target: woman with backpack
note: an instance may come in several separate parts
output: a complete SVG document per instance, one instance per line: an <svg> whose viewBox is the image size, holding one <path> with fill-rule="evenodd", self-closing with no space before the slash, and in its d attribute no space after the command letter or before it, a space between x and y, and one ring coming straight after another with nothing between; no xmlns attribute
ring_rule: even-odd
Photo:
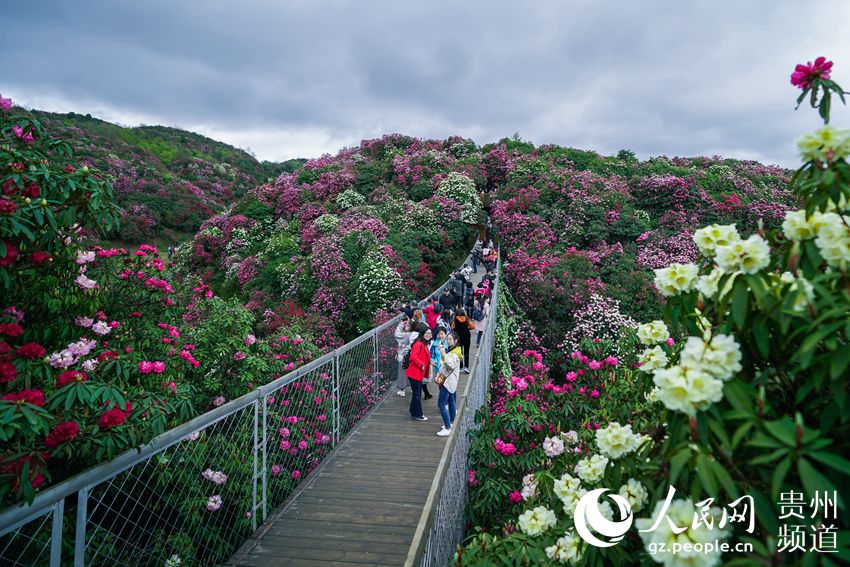
<svg viewBox="0 0 850 567"><path fill-rule="evenodd" d="M472 312L472 316L477 334L476 346L479 347L483 335L486 330L490 310L489 297L482 295L477 299Z"/></svg>
<svg viewBox="0 0 850 567"><path fill-rule="evenodd" d="M475 330L475 324L467 318L465 309L459 308L451 328L459 335L458 343L462 350L463 356L462 366L460 371L466 374L471 373L468 367L469 351L471 344L471 330Z"/></svg>
<svg viewBox="0 0 850 567"><path fill-rule="evenodd" d="M460 366L463 364L463 356L461 348L457 343L459 338L457 333L453 332L446 337L445 346L441 344L439 348L443 361L440 371L435 378L435 382L439 384L438 408L443 419L444 425L436 435L444 437L450 435L453 422L456 416L456 391L458 384Z"/></svg>
<svg viewBox="0 0 850 567"><path fill-rule="evenodd" d="M416 330L417 336L410 349L406 374L412 390L412 394L409 411L412 418L418 421L426 421L429 419L424 414L422 408L422 382L429 372L431 359L429 345L432 334L430 329L423 323Z"/></svg>

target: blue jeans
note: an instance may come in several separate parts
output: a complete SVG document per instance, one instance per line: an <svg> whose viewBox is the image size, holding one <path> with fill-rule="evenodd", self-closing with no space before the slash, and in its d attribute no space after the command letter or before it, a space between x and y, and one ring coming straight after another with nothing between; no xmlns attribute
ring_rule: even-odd
<svg viewBox="0 0 850 567"><path fill-rule="evenodd" d="M413 417L419 417L423 416L422 401L421 399L422 395L422 382L409 378L408 379L412 391L410 405L410 415Z"/></svg>
<svg viewBox="0 0 850 567"><path fill-rule="evenodd" d="M478 261L477 256L473 255L472 260L473 273L477 273L478 263Z"/></svg>
<svg viewBox="0 0 850 567"><path fill-rule="evenodd" d="M453 422L456 416L456 393L450 393L447 389L440 385L439 391L438 404L438 408L443 418L444 424L447 429L451 428Z"/></svg>

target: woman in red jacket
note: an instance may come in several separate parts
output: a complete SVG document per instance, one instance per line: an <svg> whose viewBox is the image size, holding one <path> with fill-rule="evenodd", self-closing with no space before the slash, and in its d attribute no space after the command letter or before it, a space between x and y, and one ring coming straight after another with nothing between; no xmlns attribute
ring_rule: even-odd
<svg viewBox="0 0 850 567"><path fill-rule="evenodd" d="M421 398L422 394L422 380L428 374L430 367L430 351L428 343L430 342L432 336L431 329L424 323L419 325L418 330L418 336L411 347L409 363L406 373L411 386L412 392L410 407L410 413L412 418L419 421L427 421L428 419L423 413Z"/></svg>

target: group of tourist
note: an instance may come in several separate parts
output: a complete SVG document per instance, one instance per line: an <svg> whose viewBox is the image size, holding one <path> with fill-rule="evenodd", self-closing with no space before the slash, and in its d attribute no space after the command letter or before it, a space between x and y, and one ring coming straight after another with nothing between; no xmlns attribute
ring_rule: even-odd
<svg viewBox="0 0 850 567"><path fill-rule="evenodd" d="M433 298L421 309L415 301L401 308L402 318L394 331L398 346L398 375L395 385L398 395L404 397L407 386L411 388L410 416L417 421L428 421L423 411L422 400L434 398L427 385L432 383L438 387L437 407L443 419L443 426L436 434L442 437L450 435L456 415L456 393L460 373L470 374L470 352L473 330L477 333L475 346L479 346L489 321L491 292L496 276L492 273L496 263L489 264L492 258L493 243L478 241L472 255L474 268L466 265L455 273L441 295ZM474 290L469 274L476 272L475 249L489 270Z"/></svg>
<svg viewBox="0 0 850 567"><path fill-rule="evenodd" d="M483 242L481 241L477 242L475 247L472 252L471 256L472 260L472 273L477 273L477 267L483 264L488 273L492 272L495 268L498 258L498 252L490 239Z"/></svg>

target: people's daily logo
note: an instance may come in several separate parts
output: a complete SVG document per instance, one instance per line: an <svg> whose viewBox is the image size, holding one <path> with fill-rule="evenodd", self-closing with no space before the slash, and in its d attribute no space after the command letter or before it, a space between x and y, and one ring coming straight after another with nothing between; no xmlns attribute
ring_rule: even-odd
<svg viewBox="0 0 850 567"><path fill-rule="evenodd" d="M612 547L621 541L626 533L632 526L633 518L629 502L623 497L613 492L609 496L619 507L620 517L625 519L618 521L611 521L604 517L599 507L599 498L610 489L601 488L587 492L579 501L575 510L574 519L576 531L587 543L599 547ZM608 542L598 538L593 532L606 537Z"/></svg>

